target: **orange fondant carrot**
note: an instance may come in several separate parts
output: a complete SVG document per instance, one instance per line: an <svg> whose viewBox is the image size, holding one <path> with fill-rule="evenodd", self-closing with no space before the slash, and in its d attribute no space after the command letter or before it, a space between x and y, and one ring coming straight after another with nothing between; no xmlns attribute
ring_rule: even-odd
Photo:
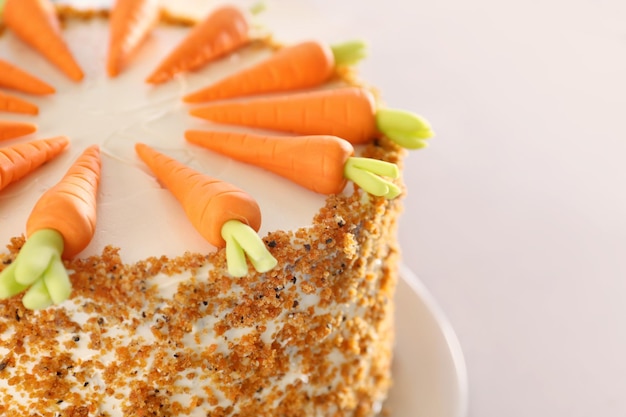
<svg viewBox="0 0 626 417"><path fill-rule="evenodd" d="M19 37L40 53L73 80L78 81L83 78L83 73L62 37L59 20L53 4L48 0L6 0L4 7L4 23Z"/></svg>
<svg viewBox="0 0 626 417"><path fill-rule="evenodd" d="M65 149L69 142L68 137L60 136L55 138L44 139L18 144L4 148L0 148L0 190L25 176L46 162L52 159L58 155Z"/></svg>
<svg viewBox="0 0 626 417"><path fill-rule="evenodd" d="M353 156L354 152L352 145L343 139L334 136L322 135L289 137L213 131L186 131L186 137L188 141L241 161L259 166L286 178L313 191L325 194L338 194L345 188L347 180L351 180L368 193L392 199L400 195L401 189L390 180L399 176L399 169L395 164L380 160Z"/></svg>
<svg viewBox="0 0 626 417"><path fill-rule="evenodd" d="M187 140L193 143L243 162L256 165L275 173L316 192L326 194L336 194L343 190L347 181L344 175L344 167L349 158L354 154L354 149L350 143L334 136L322 135L290 137L284 137L230 132L208 131L187 131L185 135Z"/></svg>
<svg viewBox="0 0 626 417"><path fill-rule="evenodd" d="M353 87L327 89L256 98L241 101L212 103L190 111L192 115L217 122L284 131L304 135L320 135L327 134L340 137L354 144L367 143L380 136L384 136L401 146L410 149L417 149L427 146L426 140L432 137L433 133L428 122L416 114L402 110L387 108L377 108L374 98L370 91L363 88Z"/></svg>
<svg viewBox="0 0 626 417"><path fill-rule="evenodd" d="M247 19L243 12L236 7L225 5L216 9L194 27L191 31L173 51L167 55L154 72L147 79L147 83L158 84L169 80L177 73L196 70L211 61L227 54L241 47L249 42L249 27Z"/></svg>
<svg viewBox="0 0 626 417"><path fill-rule="evenodd" d="M15 96L7 94L0 92L0 111L36 115L38 114L38 107L34 104Z"/></svg>
<svg viewBox="0 0 626 417"><path fill-rule="evenodd" d="M42 95L54 93L55 89L43 81L10 63L1 59L0 60L0 87L7 88L31 94Z"/></svg>
<svg viewBox="0 0 626 417"><path fill-rule="evenodd" d="M370 142L378 135L375 122L376 107L374 98L368 90L354 87L328 89L250 99L243 101L212 103L200 108L190 110L192 115L207 119L215 122L277 130L306 135L321 135L326 134L340 137L354 144Z"/></svg>
<svg viewBox="0 0 626 417"><path fill-rule="evenodd" d="M356 41L350 42L332 47L324 43L316 41L305 41L282 49L263 61L223 79L216 83L184 97L184 101L191 103L271 92L278 92L309 88L320 85L330 79L336 66L352 64L363 56L364 43Z"/></svg>
<svg viewBox="0 0 626 417"><path fill-rule="evenodd" d="M11 139L22 136L32 133L36 131L36 126L31 123L11 121L4 121L0 120L0 141Z"/></svg>
<svg viewBox="0 0 626 417"><path fill-rule="evenodd" d="M72 258L86 247L94 235L96 224L96 199L100 176L100 153L97 145L93 145L83 152L70 168L60 182L45 192L35 205L28 219L26 227L28 237L39 230L52 229L60 233L63 237L64 247L62 257L67 258Z"/></svg>
<svg viewBox="0 0 626 417"><path fill-rule="evenodd" d="M160 12L159 0L117 0L114 5L111 11L110 22L110 38L107 65L108 74L114 78L126 64L129 59L146 37L158 20Z"/></svg>
<svg viewBox="0 0 626 417"><path fill-rule="evenodd" d="M254 199L244 191L226 182L211 177L198 172L171 158L156 151L144 144L138 143L135 148L139 156L149 167L164 186L169 189L183 207L192 224L207 241L217 247L224 247L226 243L222 235L222 228L227 221L236 220L248 225L257 232L261 226L261 214L258 205Z"/></svg>

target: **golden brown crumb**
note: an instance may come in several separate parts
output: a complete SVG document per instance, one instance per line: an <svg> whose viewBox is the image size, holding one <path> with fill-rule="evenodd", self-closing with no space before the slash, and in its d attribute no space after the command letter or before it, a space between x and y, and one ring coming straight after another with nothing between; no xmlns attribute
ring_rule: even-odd
<svg viewBox="0 0 626 417"><path fill-rule="evenodd" d="M393 302L399 254L395 236L401 201L367 196L356 187L353 193L328 197L309 228L268 233L263 239L280 266L264 275L252 271L246 277L235 279L227 275L224 250L209 254L188 253L172 259L156 256L131 265L121 262L120 248L108 247L98 256L66 261L73 287L72 298L62 305L35 312L23 308L20 295L0 303L0 352L4 352L0 358L0 415L11 417L31 415L104 416L100 406L116 401L123 416L185 416L199 408L212 417L227 416L371 416L391 384L390 367L393 338ZM364 155L401 164L404 151L383 137L364 149ZM24 242L23 237L15 237L0 254L0 271L12 262ZM163 297L154 281L175 280L178 273L190 276L179 282L172 296ZM81 12L61 7L61 15L86 19L106 17L106 11ZM189 25L194 22L165 14L163 20L169 24ZM337 73L344 81L357 82L350 71ZM26 394L36 399L27 403L14 398ZM258 45L275 45L270 37Z"/></svg>

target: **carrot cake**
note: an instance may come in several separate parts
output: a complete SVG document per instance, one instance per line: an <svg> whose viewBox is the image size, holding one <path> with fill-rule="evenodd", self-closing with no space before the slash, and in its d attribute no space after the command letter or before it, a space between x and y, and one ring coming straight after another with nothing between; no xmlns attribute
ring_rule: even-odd
<svg viewBox="0 0 626 417"><path fill-rule="evenodd" d="M0 22L0 170L0 416L374 416L380 412L391 382L394 297L399 254L396 233L404 187L401 177L404 148L420 148L431 133L426 121L411 113L388 109L379 95L357 78L354 68L363 51L358 41L331 48L301 38L279 39L263 22L281 15L270 8L255 16L249 4L222 5L175 2L178 9L161 9L159 1L118 1L114 9L82 9L41 0L6 0ZM306 62L308 76L290 62L291 73L269 77L255 86L235 78L224 97L212 86L257 66L272 73L280 66L270 59L301 43L325 60L324 75L315 74L323 65ZM331 125L322 124L329 108Z"/></svg>

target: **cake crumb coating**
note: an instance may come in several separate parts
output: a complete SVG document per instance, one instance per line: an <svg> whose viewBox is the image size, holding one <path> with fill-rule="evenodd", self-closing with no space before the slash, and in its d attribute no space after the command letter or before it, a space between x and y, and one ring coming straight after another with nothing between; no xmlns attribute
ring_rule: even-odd
<svg viewBox="0 0 626 417"><path fill-rule="evenodd" d="M329 197L309 227L293 231L275 231L262 238L280 265L274 270L260 275L251 268L248 277L234 278L227 274L224 250L209 254L187 253L174 259L155 257L133 264L123 264L120 255L124 248L107 247L100 256L65 261L74 288L70 299L60 305L37 311L25 310L20 295L0 302L0 415L10 417L30 416L97 417L142 416L205 416L364 417L378 415L391 383L390 369L393 345L393 294L395 290L399 252L396 239L397 222L402 200L371 197L357 188L353 192ZM401 164L404 152L383 137L364 148L363 156ZM12 239L5 251L0 251L0 271L11 264L25 240L22 236ZM72 9L61 10L60 16L88 18L105 17L107 12L95 11L78 17ZM171 24L190 24L167 15L163 19ZM352 78L352 73L343 73L340 78Z"/></svg>
<svg viewBox="0 0 626 417"><path fill-rule="evenodd" d="M354 193L329 197L310 227L291 232L275 231L263 239L279 262L279 267L265 274L252 273L240 279L227 276L224 250L207 255L187 253L175 259L150 258L132 265L122 264L117 248L108 247L101 256L66 261L74 289L70 301L38 312L24 309L19 296L0 302L0 415L13 416L39 415L80 416L375 416L389 387L393 339L393 294L397 277L398 250L395 236L401 201L372 197L355 188ZM384 138L367 147L365 155L400 163L401 152ZM1 259L0 271L12 262L24 241L22 237L14 238Z"/></svg>

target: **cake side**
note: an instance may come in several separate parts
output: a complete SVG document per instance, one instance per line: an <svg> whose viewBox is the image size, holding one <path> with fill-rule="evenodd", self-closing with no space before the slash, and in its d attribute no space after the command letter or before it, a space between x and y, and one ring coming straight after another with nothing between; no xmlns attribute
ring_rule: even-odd
<svg viewBox="0 0 626 417"><path fill-rule="evenodd" d="M393 293L397 276L398 249L395 238L400 201L371 197L356 189L351 196L330 196L310 227L291 232L275 231L263 238L282 266L266 274L253 273L239 280L227 276L223 251L208 255L190 254L171 260L155 258L131 265L122 264L115 248L109 248L100 256L67 262L75 289L71 299L64 304L35 312L24 309L18 296L0 304L0 413L9 416L39 414L129 416L133 415L190 416L270 415L301 416L372 416L379 410L390 383L390 365L393 335ZM371 146L371 152L394 161L399 157L394 145ZM2 257L3 268L12 261L22 241L16 238L9 254Z"/></svg>
<svg viewBox="0 0 626 417"><path fill-rule="evenodd" d="M310 192L285 192L271 215L277 219L292 208L284 199L314 201L316 214L310 226L293 229L271 227L260 235L279 263L276 269L262 275L253 271L241 279L227 275L224 250L194 250L179 256L163 256L151 249L147 252L159 255L128 263L124 255L128 245L111 245L65 263L73 285L72 297L60 305L34 312L23 308L20 295L0 302L0 415L134 416L139 415L178 416L284 415L289 416L371 416L378 413L390 384L390 366L393 337L393 293L397 276L398 251L395 234L402 201L373 197L356 187L338 195L310 200L299 197ZM403 150L384 138L358 149L360 155L401 164ZM24 243L23 237L15 237L0 255L0 272L11 264ZM262 179L273 175L237 165L237 169ZM91 26L101 29L100 13L84 16ZM109 152L108 171L122 159ZM107 141L108 151L117 151L120 142ZM75 19L67 19L66 29L77 29ZM108 87L98 81L87 84L101 89ZM4 194L9 203L17 187ZM182 93L172 90L167 92L177 100ZM166 111L181 111L180 104ZM128 130L119 139L129 139Z"/></svg>

